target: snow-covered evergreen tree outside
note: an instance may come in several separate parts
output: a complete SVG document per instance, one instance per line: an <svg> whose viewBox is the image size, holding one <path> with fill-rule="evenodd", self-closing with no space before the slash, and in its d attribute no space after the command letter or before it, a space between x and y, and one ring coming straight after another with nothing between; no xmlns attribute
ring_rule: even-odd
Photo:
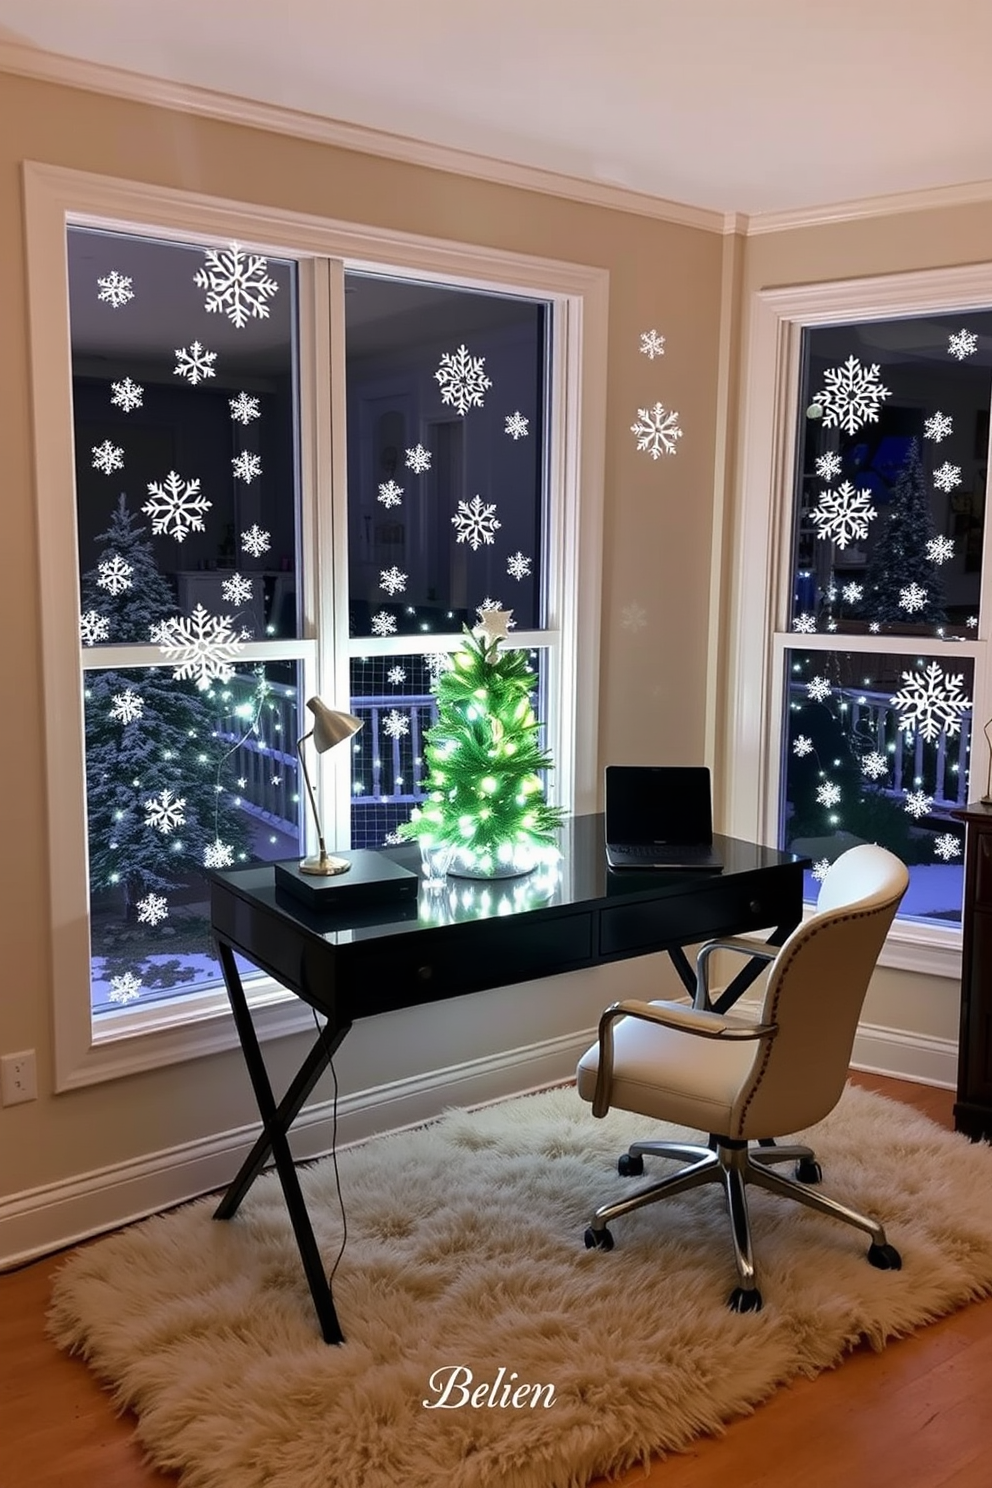
<svg viewBox="0 0 992 1488"><path fill-rule="evenodd" d="M944 591L939 566L928 557L927 544L936 536L919 441L914 438L892 489L891 502L877 524L866 574L863 613L873 622L910 624L917 622L940 624L945 620Z"/></svg>

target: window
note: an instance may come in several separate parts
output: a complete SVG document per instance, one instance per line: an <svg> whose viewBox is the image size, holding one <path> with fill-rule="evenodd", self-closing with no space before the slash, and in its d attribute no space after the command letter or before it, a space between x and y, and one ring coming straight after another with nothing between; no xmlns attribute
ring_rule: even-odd
<svg viewBox="0 0 992 1488"><path fill-rule="evenodd" d="M750 367L756 390L747 418L768 420L750 441L745 506L766 534L768 557L757 560L758 528L743 539L738 574L741 655L765 680L760 715L746 706L736 742L746 752L764 751L759 819L768 838L813 858L806 885L810 900L830 862L848 845L865 840L886 844L909 864L911 880L894 933L923 952L913 964L950 972L961 920L963 827L952 812L985 789L987 757L973 720L986 717L990 692L987 634L989 613L985 523L992 330L992 273L973 271L759 295L753 329ZM774 494L763 501L754 482L765 477ZM767 576L766 603L753 590Z"/></svg>
<svg viewBox="0 0 992 1488"><path fill-rule="evenodd" d="M418 797L419 742L432 717L431 678L484 608L514 609L514 642L531 651L555 769L550 791L566 807L590 810L595 790L594 745L575 727L581 700L596 683L597 628L576 590L595 583L604 395L600 373L580 375L582 341L600 348L605 330L603 273L294 220L264 221L249 210L33 166L26 169L36 381L39 508L46 549L42 576L52 809L57 1081L59 1089L235 1044L210 937L206 868L300 855L308 844L295 752L309 695L349 704L367 721L351 759L317 761L326 835L337 846L387 843ZM300 1009L250 967L262 1036L296 1028Z"/></svg>

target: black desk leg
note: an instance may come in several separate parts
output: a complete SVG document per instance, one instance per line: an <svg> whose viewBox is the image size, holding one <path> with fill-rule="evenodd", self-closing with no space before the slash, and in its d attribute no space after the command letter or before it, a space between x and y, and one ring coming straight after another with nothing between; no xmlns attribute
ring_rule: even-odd
<svg viewBox="0 0 992 1488"><path fill-rule="evenodd" d="M726 1013L765 969L769 963L765 960L754 958L746 963L740 972L735 976L712 1006L712 1010L721 1014ZM795 927L797 922L779 925L764 944L774 947L781 946Z"/></svg>
<svg viewBox="0 0 992 1488"><path fill-rule="evenodd" d="M214 1219L230 1219L271 1152L280 1180L286 1204L324 1340L328 1343L340 1343L344 1340L306 1206L285 1133L343 1037L343 1031L333 1042L320 1039L310 1052L282 1101L277 1107L231 947L218 944L220 960L244 1057L262 1120L263 1131L214 1214Z"/></svg>

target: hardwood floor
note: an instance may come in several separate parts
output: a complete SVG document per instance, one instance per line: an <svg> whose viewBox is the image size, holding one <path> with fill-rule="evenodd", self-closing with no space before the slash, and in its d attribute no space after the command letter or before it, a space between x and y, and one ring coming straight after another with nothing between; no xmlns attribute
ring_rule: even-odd
<svg viewBox="0 0 992 1488"><path fill-rule="evenodd" d="M723 1437L702 1438L688 1453L653 1463L648 1474L637 1468L621 1480L625 1488L711 1488L728 1481L736 1488L863 1488L987 1488L992 1478L988 1455L992 1432L988 1403L992 1390L992 1301L972 1305L879 1353L860 1348L833 1372L783 1388L751 1416L732 1424ZM44 1319L51 1277L61 1260L56 1256L0 1278L0 1482L4 1488L161 1488L180 1481L146 1466L133 1439L133 1420L116 1415L111 1401L82 1362L63 1355L45 1338ZM858 1075L857 1082L909 1103L943 1125L951 1126L952 1092Z"/></svg>

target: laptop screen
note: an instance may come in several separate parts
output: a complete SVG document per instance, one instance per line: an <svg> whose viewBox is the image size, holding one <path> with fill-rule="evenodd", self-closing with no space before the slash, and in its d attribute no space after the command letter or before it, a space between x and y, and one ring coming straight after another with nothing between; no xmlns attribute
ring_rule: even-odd
<svg viewBox="0 0 992 1488"><path fill-rule="evenodd" d="M605 775L605 834L607 842L634 846L658 843L694 845L711 843L712 837L710 775L707 766L606 766Z"/></svg>

